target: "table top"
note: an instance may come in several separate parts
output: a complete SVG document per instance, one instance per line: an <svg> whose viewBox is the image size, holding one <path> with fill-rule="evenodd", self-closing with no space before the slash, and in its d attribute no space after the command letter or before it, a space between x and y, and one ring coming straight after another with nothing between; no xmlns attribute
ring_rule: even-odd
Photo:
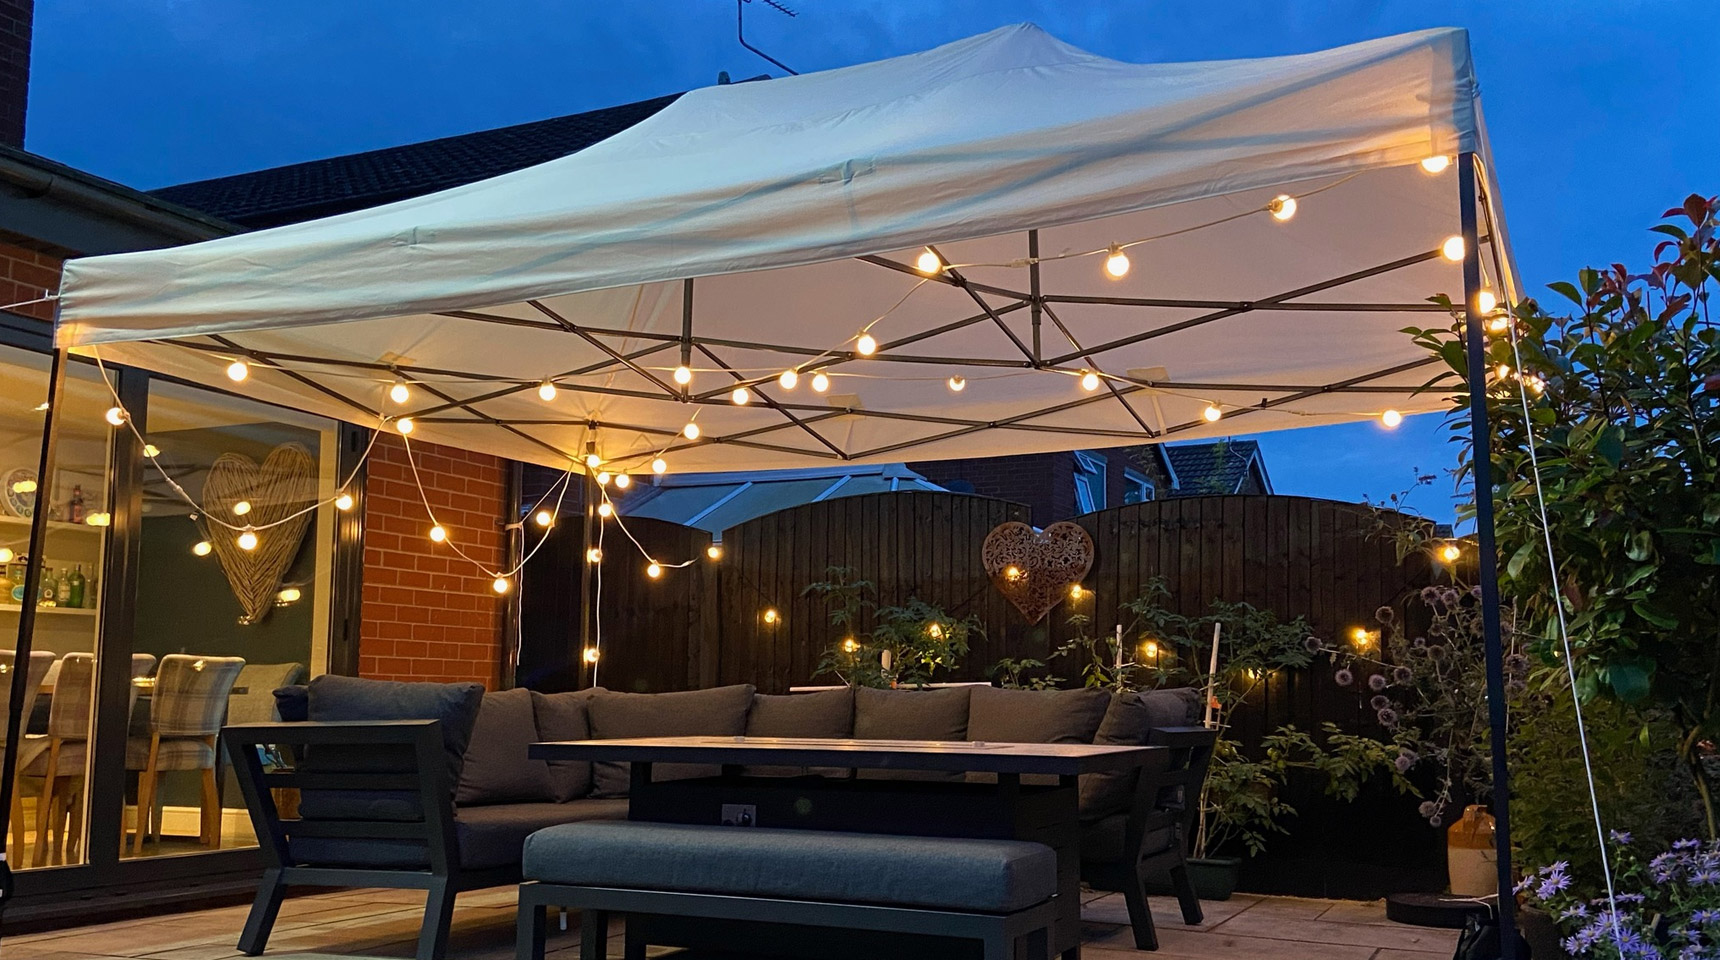
<svg viewBox="0 0 1720 960"><path fill-rule="evenodd" d="M546 742L534 743L529 754L533 759L825 767L958 772L1071 775L1142 767L1162 747L981 742L694 736Z"/></svg>

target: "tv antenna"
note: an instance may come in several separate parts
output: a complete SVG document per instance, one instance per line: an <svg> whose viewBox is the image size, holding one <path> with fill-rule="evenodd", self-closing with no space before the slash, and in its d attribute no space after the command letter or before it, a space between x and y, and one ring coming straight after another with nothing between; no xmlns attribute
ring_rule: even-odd
<svg viewBox="0 0 1720 960"><path fill-rule="evenodd" d="M747 41L744 35L744 11L747 4L754 0L737 0L737 35L739 42L743 47L792 75L799 75L798 72ZM794 10L777 0L759 0L766 5L791 18L795 18L799 15Z"/></svg>

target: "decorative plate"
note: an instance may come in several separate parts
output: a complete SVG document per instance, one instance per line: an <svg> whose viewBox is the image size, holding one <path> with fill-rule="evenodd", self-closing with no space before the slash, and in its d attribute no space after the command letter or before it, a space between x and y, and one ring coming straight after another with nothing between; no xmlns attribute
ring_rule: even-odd
<svg viewBox="0 0 1720 960"><path fill-rule="evenodd" d="M35 491L21 492L14 489L16 484L36 481L38 477L34 468L18 467L6 472L0 487L0 503L11 516L27 519L32 518L37 496Z"/></svg>

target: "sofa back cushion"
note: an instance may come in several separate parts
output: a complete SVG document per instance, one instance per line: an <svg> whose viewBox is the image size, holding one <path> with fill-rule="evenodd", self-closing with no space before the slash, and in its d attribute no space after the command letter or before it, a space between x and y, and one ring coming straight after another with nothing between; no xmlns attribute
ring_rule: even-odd
<svg viewBox="0 0 1720 960"><path fill-rule="evenodd" d="M1087 688L1067 690L1023 690L974 687L971 696L967 740L991 743L1015 742L1026 743L1091 744L1109 705L1112 696L1105 690ZM1021 782L1036 785L1055 785L1058 780L1056 775L1024 775ZM971 772L965 776L969 782L996 782L995 774Z"/></svg>
<svg viewBox="0 0 1720 960"><path fill-rule="evenodd" d="M538 737L544 741L562 741L590 739L589 702L603 688L590 688L584 690L551 694L532 692L532 700ZM590 761L549 761L547 765L552 799L556 802L565 802L587 796L592 788L592 766Z"/></svg>
<svg viewBox="0 0 1720 960"><path fill-rule="evenodd" d="M589 712L592 737L600 739L683 736L743 736L755 689L751 684L681 692L648 694L620 693L602 689L589 702ZM594 797L611 798L626 796L630 785L630 764L606 761L593 763ZM717 775L719 766L681 764L655 764L653 780L682 779Z"/></svg>
<svg viewBox="0 0 1720 960"><path fill-rule="evenodd" d="M854 736L854 694L852 688L841 689L788 695L755 695L747 721L746 732L747 737L844 739ZM758 766L745 768L745 774L756 776L798 776L810 774L834 777L847 777L850 771L840 768L821 768Z"/></svg>
<svg viewBox="0 0 1720 960"><path fill-rule="evenodd" d="M929 690L856 688L855 693L855 739L958 741L968 740L967 733L970 694L974 687L962 686ZM920 771L859 770L857 776L863 779L923 780L963 780L963 774Z"/></svg>
<svg viewBox="0 0 1720 960"><path fill-rule="evenodd" d="M460 806L516 802L553 801L549 770L544 761L529 758L529 746L538 739L532 693L524 688L484 693L465 755L463 768L454 800Z"/></svg>
<svg viewBox="0 0 1720 960"><path fill-rule="evenodd" d="M309 682L306 700L306 720L317 721L439 720L450 800L462 774L465 750L470 740L484 689L477 683L438 684L371 680L325 674ZM300 812L305 818L416 820L424 815L417 791L331 790L301 790ZM306 751L300 762L301 770L325 773L354 772L383 772L422 773L411 750L404 745L374 746L323 745Z"/></svg>
<svg viewBox="0 0 1720 960"><path fill-rule="evenodd" d="M1201 696L1194 688L1171 688L1145 691L1127 691L1114 695L1093 740L1097 744L1122 745L1145 745L1152 730L1156 728L1199 724L1201 711ZM1080 816L1087 821L1130 810L1133 799L1136 777L1134 770L1083 775L1080 779Z"/></svg>

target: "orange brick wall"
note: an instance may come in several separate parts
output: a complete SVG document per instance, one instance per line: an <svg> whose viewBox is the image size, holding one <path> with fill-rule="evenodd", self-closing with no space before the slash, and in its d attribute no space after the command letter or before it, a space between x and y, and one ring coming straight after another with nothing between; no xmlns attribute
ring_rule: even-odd
<svg viewBox="0 0 1720 960"><path fill-rule="evenodd" d="M360 675L371 678L422 681L477 681L497 690L500 669L504 603L492 589L492 578L454 553L447 544L432 544L427 535L431 523L413 480L403 440L387 433L379 438L368 462L365 501L365 559L360 652ZM425 443L411 446L428 499L453 543L492 571L503 565L503 518L506 507L507 466L501 458Z"/></svg>
<svg viewBox="0 0 1720 960"><path fill-rule="evenodd" d="M0 306L36 300L57 289L60 275L61 261L55 256L30 250L0 241ZM12 308L10 312L43 320L51 320L53 316L52 304L44 302Z"/></svg>

